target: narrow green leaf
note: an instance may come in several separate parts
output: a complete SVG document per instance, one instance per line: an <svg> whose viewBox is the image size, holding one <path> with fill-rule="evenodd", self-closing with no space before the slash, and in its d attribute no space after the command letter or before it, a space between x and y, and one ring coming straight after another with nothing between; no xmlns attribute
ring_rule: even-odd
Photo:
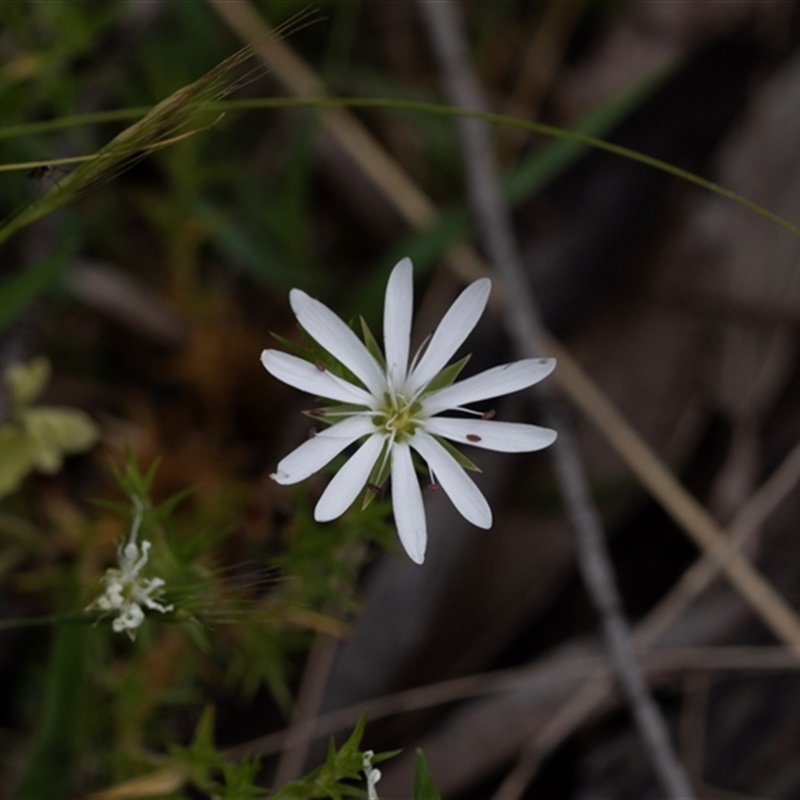
<svg viewBox="0 0 800 800"><path fill-rule="evenodd" d="M430 773L423 753L421 749L417 749L416 754L416 758L414 782L412 800L441 800L441 796L437 787Z"/></svg>
<svg viewBox="0 0 800 800"><path fill-rule="evenodd" d="M86 706L84 675L84 660L87 627L79 625L62 625L57 627L42 705L42 720L26 770L16 793L17 800L61 800L72 795L69 782L75 764L81 725L81 712Z"/></svg>

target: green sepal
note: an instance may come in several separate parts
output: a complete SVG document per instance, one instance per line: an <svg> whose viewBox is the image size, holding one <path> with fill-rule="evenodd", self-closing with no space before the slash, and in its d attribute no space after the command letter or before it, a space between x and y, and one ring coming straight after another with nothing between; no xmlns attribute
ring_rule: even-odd
<svg viewBox="0 0 800 800"><path fill-rule="evenodd" d="M462 468L480 473L481 469L476 465L465 455L449 442L437 436L432 437L452 456Z"/></svg>
<svg viewBox="0 0 800 800"><path fill-rule="evenodd" d="M391 458L387 450L390 446L387 441L383 447L379 456L373 468L364 491L364 495L361 508L362 511L366 509L377 495L373 490L369 488L369 483L382 489L389 477L391 472Z"/></svg>
<svg viewBox="0 0 800 800"><path fill-rule="evenodd" d="M269 332L273 338L287 349L291 353L307 361L313 361L313 355L310 348L306 345L294 341L275 332Z"/></svg>
<svg viewBox="0 0 800 800"><path fill-rule="evenodd" d="M425 394L444 388L453 384L457 379L459 375L470 359L472 354L469 354L458 361L446 367L437 374L428 384L425 389Z"/></svg>
<svg viewBox="0 0 800 800"><path fill-rule="evenodd" d="M321 408L302 411L303 414L311 419L320 421L328 425L333 425L343 421L344 418L340 412L351 412L354 414L364 414L364 407L360 407L343 403L339 405L327 406Z"/></svg>
<svg viewBox="0 0 800 800"><path fill-rule="evenodd" d="M305 345L293 341L273 332L271 334L277 341L285 346L291 353L312 364L320 364L328 371L360 388L367 389L356 376L331 354L326 350L298 323L297 327L307 341Z"/></svg>
<svg viewBox="0 0 800 800"><path fill-rule="evenodd" d="M364 340L366 346L371 355L375 358L383 370L387 370L384 356L377 341L363 316L360 316L361 327Z"/></svg>
<svg viewBox="0 0 800 800"><path fill-rule="evenodd" d="M412 800L440 800L441 796L437 787L428 769L424 755L421 749L417 749L416 754L415 774L413 787Z"/></svg>

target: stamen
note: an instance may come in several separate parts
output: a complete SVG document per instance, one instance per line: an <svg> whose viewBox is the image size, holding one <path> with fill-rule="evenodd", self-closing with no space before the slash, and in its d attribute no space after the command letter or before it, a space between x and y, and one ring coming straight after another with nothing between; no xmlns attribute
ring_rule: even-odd
<svg viewBox="0 0 800 800"><path fill-rule="evenodd" d="M413 358L407 374L410 375L412 374L432 337L432 333L425 338L417 350Z"/></svg>
<svg viewBox="0 0 800 800"><path fill-rule="evenodd" d="M308 438L311 439L315 438L317 434L317 430L313 427L309 429L308 434Z"/></svg>
<svg viewBox="0 0 800 800"><path fill-rule="evenodd" d="M379 486L371 482L366 484L367 488L375 494L379 494L381 490Z"/></svg>
<svg viewBox="0 0 800 800"><path fill-rule="evenodd" d="M325 372L327 370L326 369L323 363L319 360L318 359L315 363L316 368L321 372Z"/></svg>
<svg viewBox="0 0 800 800"><path fill-rule="evenodd" d="M467 434L466 438L467 438L468 441L473 442L478 442L483 438L475 434Z"/></svg>
<svg viewBox="0 0 800 800"><path fill-rule="evenodd" d="M487 420L491 419L495 417L496 413L495 409L489 409L481 415L481 419Z"/></svg>

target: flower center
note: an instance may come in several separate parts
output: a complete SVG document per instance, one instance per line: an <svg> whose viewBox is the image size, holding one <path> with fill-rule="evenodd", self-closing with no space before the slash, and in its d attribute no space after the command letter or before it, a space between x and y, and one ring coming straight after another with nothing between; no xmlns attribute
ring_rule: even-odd
<svg viewBox="0 0 800 800"><path fill-rule="evenodd" d="M419 422L416 416L421 409L421 405L417 401L410 402L402 395L396 394L394 398L387 394L384 398L384 406L381 413L376 417L376 425L392 436L395 441L401 441L413 435Z"/></svg>

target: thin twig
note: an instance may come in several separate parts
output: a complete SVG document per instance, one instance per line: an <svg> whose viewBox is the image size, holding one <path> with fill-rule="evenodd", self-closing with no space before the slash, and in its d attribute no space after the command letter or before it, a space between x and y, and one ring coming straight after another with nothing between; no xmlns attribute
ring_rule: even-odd
<svg viewBox="0 0 800 800"><path fill-rule="evenodd" d="M275 785L280 786L299 777L302 773L307 758L310 741L301 734L303 724L318 716L323 696L334 661L338 641L330 636L317 637L306 665L288 733L283 744L281 756L274 779Z"/></svg>
<svg viewBox="0 0 800 800"><path fill-rule="evenodd" d="M727 558L741 550L759 530L762 525L800 481L800 442L790 452L768 479L756 490L730 523L725 552ZM677 617L688 607L689 603L717 577L723 569L722 562L704 554L692 565L669 592L636 628L635 637L637 647L647 647L653 644Z"/></svg>
<svg viewBox="0 0 800 800"><path fill-rule="evenodd" d="M578 538L579 561L585 584L601 617L606 643L615 674L627 697L653 767L667 797L684 799L693 797L693 791L673 749L666 724L651 694L635 656L632 637L623 610L603 532L599 513L592 500L587 479L571 432L564 419L551 404L548 415L560 432L553 449L557 478L564 502ZM462 119L458 124L467 172L471 203L491 259L509 291L510 305L507 327L521 358L541 354L545 343L540 315L524 278L524 270L501 189L487 126L475 120ZM470 69L462 22L453 3L419 0L442 72L449 100L459 108L482 109L484 105L479 87Z"/></svg>
<svg viewBox="0 0 800 800"><path fill-rule="evenodd" d="M543 726L536 740L540 752L544 757L600 707L597 700L609 701L613 686L609 674L607 658L598 654L589 653L550 658L517 668L469 675L381 696L328 712L300 723L295 730L287 728L242 743L225 751L228 757L236 759L249 752L263 756L274 755L286 747L286 739L291 733L296 743L313 741L352 728L367 706L372 721L432 708L457 701L474 699L498 693L525 690L542 694L556 689L565 683L584 681L556 715ZM715 646L660 649L645 654L643 661L649 676L668 675L678 672L731 670L795 672L800 668L790 649L782 646ZM597 692L584 691L589 686L597 687ZM512 795L497 794L505 800Z"/></svg>

